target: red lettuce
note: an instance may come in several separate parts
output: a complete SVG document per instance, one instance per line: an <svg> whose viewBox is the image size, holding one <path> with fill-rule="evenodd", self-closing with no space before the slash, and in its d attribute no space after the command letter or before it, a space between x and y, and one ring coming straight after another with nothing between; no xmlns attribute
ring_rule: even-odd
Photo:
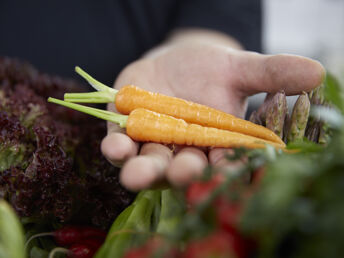
<svg viewBox="0 0 344 258"><path fill-rule="evenodd" d="M107 228L114 219L132 200L133 194L127 191L119 184L118 175L118 170L109 164L102 155L100 151L100 143L106 132L106 125L104 121L97 120L77 112L47 103L46 99L50 95L61 99L65 91L83 91L83 86L74 82L40 73L30 65L11 58L0 58L0 197L7 199L12 205L20 216L33 218L39 220L54 220L58 222L71 222L75 221L87 223Z"/></svg>

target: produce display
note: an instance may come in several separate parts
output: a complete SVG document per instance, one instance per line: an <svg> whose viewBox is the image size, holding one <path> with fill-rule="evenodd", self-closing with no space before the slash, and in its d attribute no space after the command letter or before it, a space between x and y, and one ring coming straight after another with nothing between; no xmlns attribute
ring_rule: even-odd
<svg viewBox="0 0 344 258"><path fill-rule="evenodd" d="M74 109L117 123L128 130L131 113L145 118L145 112L152 114L160 113L158 117L181 121L185 124L211 128L203 119L191 114L195 120L191 121L175 113L167 115L162 107L166 101L182 101L151 93L141 93L156 99L158 110L150 110L149 101L143 101L143 106L134 106L130 113L119 114L71 102L94 103L117 102L118 93L101 84L78 68L78 72L97 88L98 92L86 93L77 84L61 80L52 84L53 78L45 75L45 84L36 83L42 75L30 66L11 59L0 59L0 124L0 195L4 200L0 202L0 257L94 257L98 258L199 257L265 257L342 257L344 247L341 242L344 235L344 203L342 199L344 186L343 164L344 146L344 90L329 73L324 84L308 93L303 92L289 111L285 92L268 94L263 104L250 115L249 122L233 117L233 128L215 128L237 136L225 138L231 145L236 138L233 153L227 155L227 160L242 164L233 168L207 167L202 177L184 188L167 188L141 191L135 196L119 186L117 171L102 158L99 149L99 143L105 132L104 122L74 111ZM197 140L185 137L185 144L198 145L196 141L205 141L203 132L198 131ZM141 141L160 141L161 131L157 129L155 138L136 138ZM134 126L135 133L142 134L144 121L140 126ZM214 146L214 136L205 146ZM155 122L156 117L149 119L146 125ZM140 93L140 89L129 86L130 89ZM51 101L61 105L46 103L49 96ZM250 134L242 128L251 128ZM185 103L192 107L198 104ZM184 138L177 133L174 137ZM170 122L164 121L162 127Z"/></svg>

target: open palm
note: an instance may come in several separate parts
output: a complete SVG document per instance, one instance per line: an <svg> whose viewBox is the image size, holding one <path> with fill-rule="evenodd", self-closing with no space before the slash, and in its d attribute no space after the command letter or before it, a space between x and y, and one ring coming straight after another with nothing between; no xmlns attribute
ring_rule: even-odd
<svg viewBox="0 0 344 258"><path fill-rule="evenodd" d="M275 92L283 89L289 95L311 90L322 82L325 73L323 67L316 61L302 57L287 55L263 55L252 52L231 49L220 45L194 43L196 44L181 44L171 47L167 47L148 57L135 62L126 67L118 77L115 83L117 89L129 83L151 91L182 98L213 107L240 117L245 115L247 104L247 97L260 92ZM139 190L167 180L172 184L182 185L191 181L195 176L199 176L208 162L212 164L226 164L223 154L225 150L217 149L211 149L206 156L205 151L198 148L188 147L178 147L173 154L168 146L154 143L146 143L140 147L127 136L115 125L109 123L108 135L104 139L102 145L102 151L109 161L115 164L124 163L121 173L121 181L128 189ZM114 111L114 105L110 104L109 109Z"/></svg>

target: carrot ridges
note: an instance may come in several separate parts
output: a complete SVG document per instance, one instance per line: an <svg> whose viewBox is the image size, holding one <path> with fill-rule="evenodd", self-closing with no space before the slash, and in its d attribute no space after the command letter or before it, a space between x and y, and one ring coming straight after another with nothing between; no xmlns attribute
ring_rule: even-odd
<svg viewBox="0 0 344 258"><path fill-rule="evenodd" d="M192 145L202 147L201 146L231 148L239 147L254 148L263 148L268 144L281 149L285 146L269 141L239 133L210 127L206 127L196 124L190 124L181 119L179 119L163 114L141 108L138 108L130 113L127 123L127 134L133 139L137 141L149 142L150 141L169 144Z"/></svg>
<svg viewBox="0 0 344 258"><path fill-rule="evenodd" d="M116 96L115 101L116 109L123 114L128 114L132 111L138 108L143 108L163 114L169 115L178 118L182 119L189 123L198 124L204 126L227 130L244 134L264 139L270 141L285 145L281 138L268 129L263 126L257 125L249 121L235 117L235 116L213 108L186 100L157 93L149 92L132 85L128 85L120 89Z"/></svg>
<svg viewBox="0 0 344 258"><path fill-rule="evenodd" d="M252 136L280 144L286 146L280 137L270 130L262 126L253 123L216 109L203 105L178 98L150 92L131 85L125 86L118 90L113 89L103 84L92 77L80 68L76 66L76 71L92 85L99 92L87 94L88 93L76 94L67 94L65 100L71 102L108 103L114 99L117 110L121 113L126 115L138 108L143 108L163 114L169 115L178 118L182 119L189 123L226 130Z"/></svg>

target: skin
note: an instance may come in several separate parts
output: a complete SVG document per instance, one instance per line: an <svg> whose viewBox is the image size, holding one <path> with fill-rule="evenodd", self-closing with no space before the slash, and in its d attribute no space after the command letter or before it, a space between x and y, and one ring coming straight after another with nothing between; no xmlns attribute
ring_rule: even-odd
<svg viewBox="0 0 344 258"><path fill-rule="evenodd" d="M303 57L291 55L265 55L243 50L239 43L232 38L217 32L205 30L181 30L173 33L168 40L150 51L139 60L127 66L120 74L114 83L114 87L118 89L127 84L133 84L148 90L186 99L213 107L235 115L239 117L244 117L247 106L247 97L262 92L273 93L283 89L288 95L300 94L303 90L307 92L321 84L325 75L325 70L319 62ZM175 146L166 146L161 144L151 143L141 145L131 140L116 124L108 123L108 135L102 140L101 150L105 157L115 166L122 166L120 177L121 183L127 188L133 191L159 186L167 183L177 186L184 186L191 182L195 177L199 177L207 164L224 167L238 166L227 161L225 157L226 149L212 149L208 150L191 147ZM108 110L115 111L114 105L109 103Z"/></svg>

